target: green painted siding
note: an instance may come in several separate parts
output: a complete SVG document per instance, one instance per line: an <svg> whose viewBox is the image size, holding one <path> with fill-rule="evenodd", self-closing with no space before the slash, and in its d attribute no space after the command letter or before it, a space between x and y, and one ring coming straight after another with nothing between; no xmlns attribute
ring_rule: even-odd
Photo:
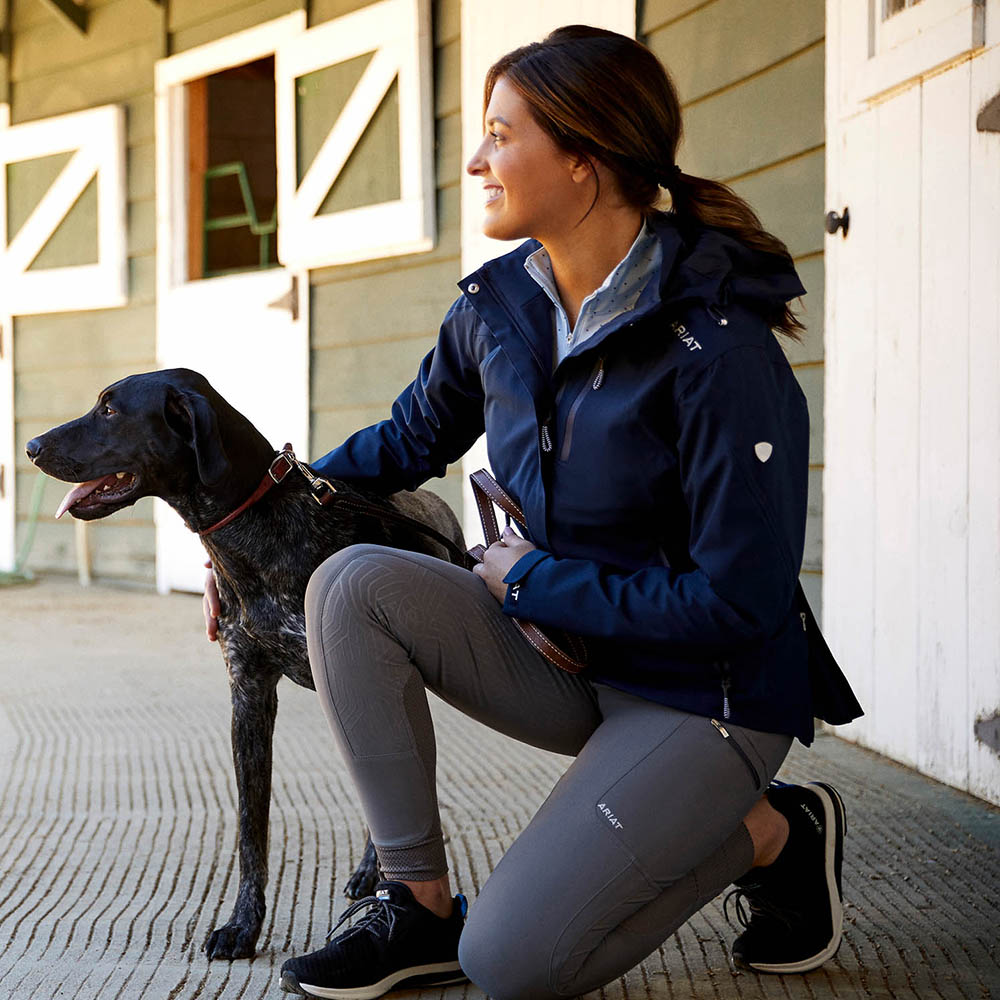
<svg viewBox="0 0 1000 1000"><path fill-rule="evenodd" d="M438 0L433 5L434 44L435 150L438 197L438 240L433 250L425 253L318 270L311 274L311 387L313 410L311 433L314 456L332 449L358 428L387 417L396 395L415 375L420 359L433 346L440 321L458 293L455 284L460 277L459 186L461 178L459 0ZM444 479L432 480L428 485L461 512L461 469L455 465ZM356 6L333 0L317 0L312 11L312 24L340 15ZM348 177L349 196L365 204L367 187ZM379 184L390 184L398 175L387 176L383 167ZM358 150L358 169L366 167Z"/></svg>
<svg viewBox="0 0 1000 1000"><path fill-rule="evenodd" d="M677 159L685 172L726 182L755 208L765 227L787 243L808 294L795 306L808 329L801 344L782 341L809 402L811 419L808 523L802 580L814 609L820 613L820 579L822 568L823 297L824 195L824 72L825 6L822 0L650 0L640 5L639 34L668 67L683 104L685 134Z"/></svg>

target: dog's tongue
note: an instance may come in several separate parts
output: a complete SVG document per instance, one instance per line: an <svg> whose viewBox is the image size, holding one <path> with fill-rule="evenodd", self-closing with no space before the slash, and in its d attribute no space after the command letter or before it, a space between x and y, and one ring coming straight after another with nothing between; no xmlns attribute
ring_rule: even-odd
<svg viewBox="0 0 1000 1000"><path fill-rule="evenodd" d="M116 476L113 474L90 481L79 484L68 492L58 507L55 518L59 519L68 509L106 483L116 481Z"/></svg>

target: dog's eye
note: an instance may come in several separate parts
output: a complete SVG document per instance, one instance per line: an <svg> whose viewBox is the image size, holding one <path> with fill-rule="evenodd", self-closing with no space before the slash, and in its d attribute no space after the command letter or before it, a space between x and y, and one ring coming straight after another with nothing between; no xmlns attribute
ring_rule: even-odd
<svg viewBox="0 0 1000 1000"><path fill-rule="evenodd" d="M117 411L109 404L105 403L102 408L102 415L109 416L116 415Z"/></svg>

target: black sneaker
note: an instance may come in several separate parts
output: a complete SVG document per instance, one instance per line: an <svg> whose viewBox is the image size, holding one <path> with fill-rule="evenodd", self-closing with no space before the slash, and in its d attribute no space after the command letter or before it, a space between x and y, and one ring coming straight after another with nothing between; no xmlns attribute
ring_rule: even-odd
<svg viewBox="0 0 1000 1000"><path fill-rule="evenodd" d="M330 938L342 924L362 908L368 910L360 920L316 952L286 961L281 968L281 988L286 992L313 997L337 1000L372 1000L393 989L440 985L466 981L458 960L458 944L467 909L466 898L460 894L454 898L451 916L442 919L416 901L408 887L397 881L381 881L376 886L375 895L358 901L348 908L330 933Z"/></svg>
<svg viewBox="0 0 1000 1000"><path fill-rule="evenodd" d="M829 784L814 782L804 786L773 783L766 794L771 805L789 820L790 838L778 857L770 866L754 868L734 884L738 887L726 896L723 907L728 920L728 902L734 897L737 917L746 930L733 942L732 953L735 964L763 973L803 973L819 967L836 953L841 940L843 915L841 883L843 841L846 830L846 812L840 795ZM749 916L743 906L744 898L749 905Z"/></svg>

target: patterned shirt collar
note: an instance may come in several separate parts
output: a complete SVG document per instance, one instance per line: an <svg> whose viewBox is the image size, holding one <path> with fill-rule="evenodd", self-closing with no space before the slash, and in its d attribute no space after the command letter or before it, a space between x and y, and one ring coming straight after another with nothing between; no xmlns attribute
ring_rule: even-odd
<svg viewBox="0 0 1000 1000"><path fill-rule="evenodd" d="M581 306L575 326L570 328L567 315L559 297L549 256L543 246L525 258L524 266L529 275L545 292L554 306L554 334L553 367L557 366L568 353L614 319L635 307L642 292L659 273L662 261L662 246L648 221L643 226L627 254L610 273L600 287L585 298Z"/></svg>

